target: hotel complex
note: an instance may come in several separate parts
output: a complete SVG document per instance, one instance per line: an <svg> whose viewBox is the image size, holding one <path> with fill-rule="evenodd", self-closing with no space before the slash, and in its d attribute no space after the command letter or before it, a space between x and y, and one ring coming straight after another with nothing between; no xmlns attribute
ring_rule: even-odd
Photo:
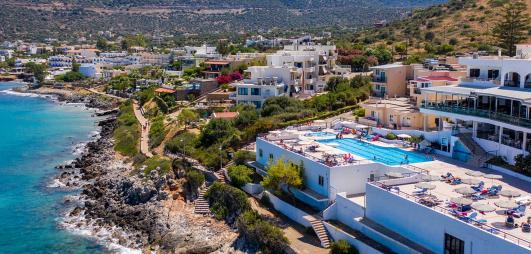
<svg viewBox="0 0 531 254"><path fill-rule="evenodd" d="M462 57L449 68L428 70L419 66L404 66L398 63L374 68L378 95L364 103L365 117L349 120L338 118L269 132L256 139L256 161L249 164L261 175L267 175L268 165L280 159L300 167L305 184L301 189L290 188L290 193L307 207L295 204L274 207L301 224L313 227L323 246L328 246L330 240L344 239L359 249L361 253L449 253L453 254L494 253L531 253L530 213L531 193L531 178L499 166L484 167L486 160L498 155L509 164L515 164L515 156L529 153L531 134L531 57L521 54L516 57ZM408 141L413 135L423 141L414 143ZM518 52L527 52L529 45L521 45ZM392 77L391 70L400 77Z"/></svg>

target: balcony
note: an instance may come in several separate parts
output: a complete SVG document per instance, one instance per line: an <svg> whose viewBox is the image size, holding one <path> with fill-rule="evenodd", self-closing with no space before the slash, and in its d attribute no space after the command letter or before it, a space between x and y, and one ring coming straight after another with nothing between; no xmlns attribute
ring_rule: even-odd
<svg viewBox="0 0 531 254"><path fill-rule="evenodd" d="M479 117L486 118L518 126L527 128L531 128L531 119L521 118L504 114L493 112L487 110L483 110L471 108L467 108L454 106L448 106L440 104L436 104L428 103L429 104L422 103L421 108L432 110L445 112L463 115L466 115Z"/></svg>
<svg viewBox="0 0 531 254"><path fill-rule="evenodd" d="M385 76L381 77L383 76L374 76L372 80L374 82L381 83L385 83L387 82L387 78Z"/></svg>

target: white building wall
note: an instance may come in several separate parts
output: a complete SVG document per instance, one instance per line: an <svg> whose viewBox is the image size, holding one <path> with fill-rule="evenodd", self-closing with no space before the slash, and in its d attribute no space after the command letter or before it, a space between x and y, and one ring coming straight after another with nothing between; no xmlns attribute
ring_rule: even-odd
<svg viewBox="0 0 531 254"><path fill-rule="evenodd" d="M485 254L512 253L516 254L523 253L530 253L530 249L525 248L502 238L503 236L494 235L484 230L456 219L410 200L405 199L368 183L366 195L366 217L377 222L387 228L399 233L403 236L437 253L443 253L444 249L444 238L445 232L465 241L465 254L474 254L478 253Z"/></svg>

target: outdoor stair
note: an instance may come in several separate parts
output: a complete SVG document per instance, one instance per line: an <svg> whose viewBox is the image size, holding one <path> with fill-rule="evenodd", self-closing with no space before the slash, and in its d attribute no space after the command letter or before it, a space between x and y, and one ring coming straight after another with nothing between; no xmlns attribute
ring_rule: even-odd
<svg viewBox="0 0 531 254"><path fill-rule="evenodd" d="M224 170L220 170L216 172L214 172L215 177L222 183L226 183L227 181L226 177L225 176Z"/></svg>
<svg viewBox="0 0 531 254"><path fill-rule="evenodd" d="M472 155L469 161L472 165L480 167L489 159L490 159L490 155L472 138L472 133L461 133L456 135L465 146L471 151Z"/></svg>
<svg viewBox="0 0 531 254"><path fill-rule="evenodd" d="M198 198L195 200L195 204L194 213L199 214L206 214L210 213L210 209L208 201L204 198L204 195L206 191L206 189L201 189L199 192Z"/></svg>
<svg viewBox="0 0 531 254"><path fill-rule="evenodd" d="M313 229L317 235L321 243L322 247L327 248L331 247L330 246L330 240L323 223L322 221L314 218L310 220L310 224L311 223Z"/></svg>

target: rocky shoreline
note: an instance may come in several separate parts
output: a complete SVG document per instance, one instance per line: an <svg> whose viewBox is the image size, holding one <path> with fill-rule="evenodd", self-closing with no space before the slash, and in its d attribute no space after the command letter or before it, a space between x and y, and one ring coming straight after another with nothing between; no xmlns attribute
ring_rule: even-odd
<svg viewBox="0 0 531 254"><path fill-rule="evenodd" d="M69 208L61 222L61 226L69 230L94 237L113 252L210 253L236 253L233 247L239 235L223 223L211 218L193 214L193 205L186 202L178 192L179 185L172 172L162 175L155 170L148 175L144 175L135 170L132 165L118 158L114 152L112 134L116 124L115 115L110 115L108 119L100 122L101 131L97 140L88 143L81 156L70 163L56 167L61 171L56 181L61 186L82 191L79 195L65 197L65 203Z"/></svg>
<svg viewBox="0 0 531 254"><path fill-rule="evenodd" d="M53 88L43 87L35 89L30 89L26 86L22 87L18 87L13 89L13 91L21 93L29 93L33 94L54 96L58 102L73 103L79 103L84 105L89 108L93 108L101 110L109 110L117 107L118 103L112 100L103 99L101 95L89 93L85 94L81 93L78 91L71 89Z"/></svg>

